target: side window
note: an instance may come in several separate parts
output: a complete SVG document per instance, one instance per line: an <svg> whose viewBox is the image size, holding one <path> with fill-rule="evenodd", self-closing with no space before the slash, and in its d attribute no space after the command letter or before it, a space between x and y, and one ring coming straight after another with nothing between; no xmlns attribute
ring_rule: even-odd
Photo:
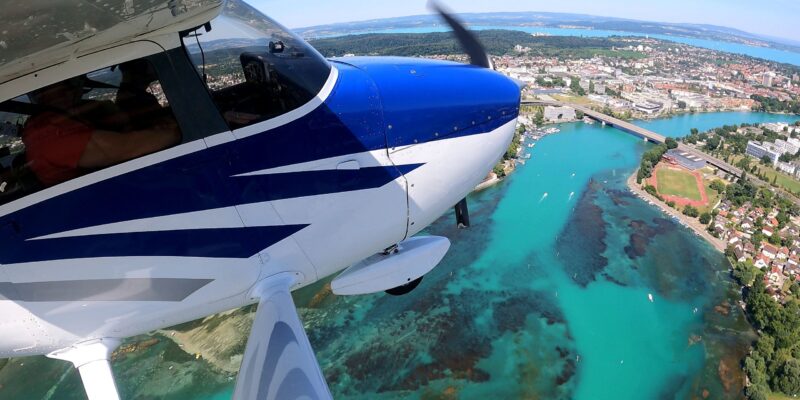
<svg viewBox="0 0 800 400"><path fill-rule="evenodd" d="M248 5L239 1L227 1L220 15L209 23L182 35L184 47L192 62L211 93L214 102L231 129L242 127L274 117L295 109L312 99L323 86L330 72L330 66L325 59L304 41Z"/></svg>
<svg viewBox="0 0 800 400"><path fill-rule="evenodd" d="M58 184L88 173L179 144L182 136L154 69L147 59L139 59L71 78L33 91L0 104L0 205L44 188Z"/></svg>

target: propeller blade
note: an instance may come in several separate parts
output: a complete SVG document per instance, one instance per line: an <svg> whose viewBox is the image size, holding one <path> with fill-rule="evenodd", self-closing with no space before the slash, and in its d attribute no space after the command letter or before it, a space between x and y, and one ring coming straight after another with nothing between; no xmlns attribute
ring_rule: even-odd
<svg viewBox="0 0 800 400"><path fill-rule="evenodd" d="M451 28L463 49L470 59L470 64L490 69L494 69L493 65L489 56L486 52L483 46L473 34L464 27L463 23L456 18L453 14L447 11L436 1L431 0L428 4L429 7L440 15Z"/></svg>

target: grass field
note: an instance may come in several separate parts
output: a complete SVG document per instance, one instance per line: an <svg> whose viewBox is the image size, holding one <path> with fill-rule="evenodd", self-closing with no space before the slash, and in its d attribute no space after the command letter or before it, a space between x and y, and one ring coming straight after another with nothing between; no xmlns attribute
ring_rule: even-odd
<svg viewBox="0 0 800 400"><path fill-rule="evenodd" d="M800 193L800 182L788 175L771 168L760 166L759 168L761 172L767 177L770 183L772 183L774 179L777 185L793 193Z"/></svg>
<svg viewBox="0 0 800 400"><path fill-rule="evenodd" d="M587 105L585 106L596 105L593 101L589 100L588 97L582 96L566 95L554 94L550 96L559 101L569 103L581 105Z"/></svg>
<svg viewBox="0 0 800 400"><path fill-rule="evenodd" d="M777 185L788 191L796 194L800 194L800 181L790 176L771 167L765 166L760 164L759 161L751 157L751 166L758 164L759 173L763 173L768 179L771 184L774 178L776 185ZM732 157L730 163L734 165L744 157L743 155L737 155Z"/></svg>
<svg viewBox="0 0 800 400"><path fill-rule="evenodd" d="M767 395L768 400L795 400L796 398L777 393L771 393Z"/></svg>
<svg viewBox="0 0 800 400"><path fill-rule="evenodd" d="M708 203L702 207L698 207L698 211L701 213L707 212L711 212L713 207L715 206L722 196L721 194L710 188L710 184L713 180L704 180L704 184L706 193L708 198Z"/></svg>
<svg viewBox="0 0 800 400"><path fill-rule="evenodd" d="M670 195L682 197L691 200L698 201L702 200L701 195L694 176L686 171L681 171L664 168L657 169L657 181L658 185L657 190L661 195Z"/></svg>

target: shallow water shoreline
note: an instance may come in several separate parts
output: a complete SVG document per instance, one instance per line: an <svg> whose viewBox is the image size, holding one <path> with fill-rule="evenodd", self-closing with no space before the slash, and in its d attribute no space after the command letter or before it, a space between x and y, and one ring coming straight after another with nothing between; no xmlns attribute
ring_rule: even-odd
<svg viewBox="0 0 800 400"><path fill-rule="evenodd" d="M627 178L627 185L630 191L637 196L658 208L666 214L677 219L680 224L694 231L695 235L701 237L719 252L723 253L727 247L725 242L713 236L707 232L705 228L697 219L684 215L679 211L669 206L641 188L636 182L636 177L638 172L638 168Z"/></svg>

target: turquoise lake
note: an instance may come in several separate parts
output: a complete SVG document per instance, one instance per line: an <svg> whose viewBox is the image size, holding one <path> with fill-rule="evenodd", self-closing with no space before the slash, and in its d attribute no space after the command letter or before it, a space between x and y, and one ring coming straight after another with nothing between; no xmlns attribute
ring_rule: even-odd
<svg viewBox="0 0 800 400"><path fill-rule="evenodd" d="M710 40L671 35L655 34L648 34L635 32L587 29L572 29L505 25L495 26L475 25L468 28L475 30L499 29L506 30L518 30L530 33L542 33L554 36L572 36L595 37L628 36L648 37L676 42L698 47L750 56L767 60L796 65L800 65L800 53L771 48L746 45L737 43ZM448 27L442 26L386 29L357 33L421 33L450 31Z"/></svg>
<svg viewBox="0 0 800 400"><path fill-rule="evenodd" d="M427 276L413 293L400 297L377 295L349 297L323 296L319 302L322 283L295 292L295 299L334 396L347 399L452 398L477 399L693 399L708 394L711 399L740 399L742 379L738 364L754 336L738 307L739 288L731 282L723 256L692 233L628 192L625 182L650 144L610 127L573 123L560 125L561 132L541 139L531 150L532 158L500 184L470 196L471 229L457 230L451 213L440 218L425 232L449 237L453 245L442 263ZM222 400L231 397L235 376L215 371L207 362L185 354L166 337L157 335L159 344L113 364L125 399ZM0 373L0 399L85 399L78 375L68 364L38 357L15 360ZM799 117L750 113L712 113L690 115L639 123L666 135L683 136L694 126L700 130L728 124L746 122L795 121Z"/></svg>

